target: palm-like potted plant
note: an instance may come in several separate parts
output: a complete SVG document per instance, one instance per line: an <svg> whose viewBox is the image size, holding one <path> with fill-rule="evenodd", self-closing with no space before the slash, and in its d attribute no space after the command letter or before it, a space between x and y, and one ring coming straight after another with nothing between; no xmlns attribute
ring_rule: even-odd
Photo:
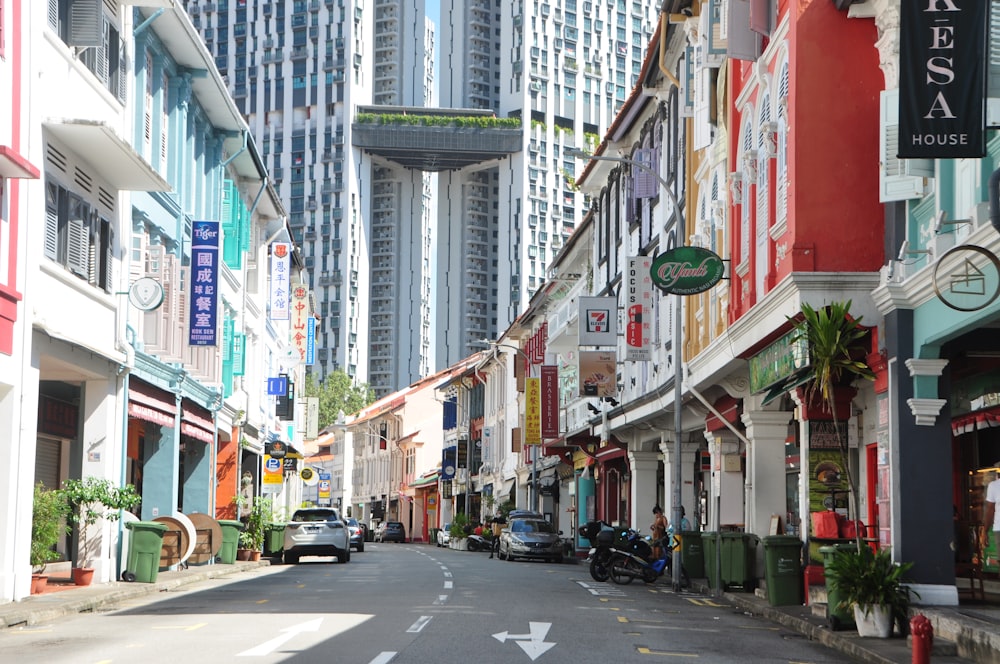
<svg viewBox="0 0 1000 664"><path fill-rule="evenodd" d="M453 517L449 530L449 547L453 549L463 550L467 550L468 546L468 527L470 523L466 514L462 513L456 513Z"/></svg>
<svg viewBox="0 0 1000 664"><path fill-rule="evenodd" d="M270 498L256 497L249 511L244 529L240 534L240 544L241 548L250 552L249 559L259 560L267 530L272 520L272 502Z"/></svg>
<svg viewBox="0 0 1000 664"><path fill-rule="evenodd" d="M130 509L140 502L141 498L133 485L116 486L107 478L88 477L81 479L67 479L58 491L66 505L69 523L78 527L78 547L76 565L73 570L73 580L79 585L88 585L93 574L92 561L99 552L93 551L89 533L90 528L101 519L116 521L120 516L120 511Z"/></svg>
<svg viewBox="0 0 1000 664"><path fill-rule="evenodd" d="M41 482L34 486L32 520L32 531L30 553L30 563L32 567L32 594L41 592L48 580L44 572L47 563L60 559L60 554L54 549L60 537L68 531L65 522L67 514L67 504L57 491L48 489Z"/></svg>
<svg viewBox="0 0 1000 664"><path fill-rule="evenodd" d="M852 608L859 635L887 638L891 635L894 622L906 620L912 595L919 598L919 594L907 586L904 578L913 563L895 564L889 550L884 548L874 551L865 545L856 551L852 548L836 551L826 565L825 570L827 581L836 585L842 597L839 608Z"/></svg>

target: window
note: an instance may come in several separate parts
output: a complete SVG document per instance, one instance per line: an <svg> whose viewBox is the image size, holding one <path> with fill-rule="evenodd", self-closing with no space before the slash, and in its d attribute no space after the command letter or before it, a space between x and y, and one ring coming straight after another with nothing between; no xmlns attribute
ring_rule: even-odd
<svg viewBox="0 0 1000 664"><path fill-rule="evenodd" d="M126 89L123 50L125 45L120 38L117 14L117 3L98 0L49 0L48 5L48 24L69 47L88 47L79 52L79 59L119 101L124 102Z"/></svg>
<svg viewBox="0 0 1000 664"><path fill-rule="evenodd" d="M67 189L53 179L46 179L46 208L44 252L46 257L58 263L75 275L92 285L110 293L113 285L114 231L108 215L101 213L89 199ZM114 199L109 192L100 189L100 197Z"/></svg>

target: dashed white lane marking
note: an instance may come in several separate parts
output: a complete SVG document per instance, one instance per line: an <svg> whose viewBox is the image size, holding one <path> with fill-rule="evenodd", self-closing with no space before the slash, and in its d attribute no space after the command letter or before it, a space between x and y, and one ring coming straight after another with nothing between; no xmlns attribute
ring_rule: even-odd
<svg viewBox="0 0 1000 664"><path fill-rule="evenodd" d="M370 664L388 664L394 657L397 653L394 651L384 651L371 661Z"/></svg>
<svg viewBox="0 0 1000 664"><path fill-rule="evenodd" d="M419 633L429 622L432 618L432 616L421 616L416 622L407 629L407 633Z"/></svg>
<svg viewBox="0 0 1000 664"><path fill-rule="evenodd" d="M436 605L444 604L448 599L449 595L443 594L445 595L439 595L437 600L433 603Z"/></svg>
<svg viewBox="0 0 1000 664"><path fill-rule="evenodd" d="M453 582L451 581L445 581L444 584L444 588L447 589L452 589L453 587Z"/></svg>
<svg viewBox="0 0 1000 664"><path fill-rule="evenodd" d="M446 578L450 578L452 577L452 573L449 571L447 571L447 568L441 568L445 570L443 573L443 574Z"/></svg>

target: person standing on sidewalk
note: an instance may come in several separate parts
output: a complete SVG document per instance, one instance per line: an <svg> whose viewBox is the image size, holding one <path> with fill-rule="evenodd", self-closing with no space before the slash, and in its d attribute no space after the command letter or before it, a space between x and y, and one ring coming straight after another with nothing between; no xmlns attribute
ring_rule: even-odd
<svg viewBox="0 0 1000 664"><path fill-rule="evenodd" d="M503 528L507 523L502 512L498 511L491 522L492 534L493 535L492 540L491 552L489 558L499 557L499 549L500 535Z"/></svg>
<svg viewBox="0 0 1000 664"><path fill-rule="evenodd" d="M997 502L1000 501L1000 477L997 477L987 485L984 508L984 526L981 545L980 546L980 555L984 555L989 545L989 531L994 532L994 543L1000 535L1000 514L996 509Z"/></svg>

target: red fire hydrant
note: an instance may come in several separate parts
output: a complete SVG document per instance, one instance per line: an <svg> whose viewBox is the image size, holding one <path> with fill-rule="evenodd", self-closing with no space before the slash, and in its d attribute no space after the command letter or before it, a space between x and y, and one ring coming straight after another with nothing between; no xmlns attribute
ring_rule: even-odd
<svg viewBox="0 0 1000 664"><path fill-rule="evenodd" d="M912 664L929 664L933 641L933 627L929 619L925 616L921 614L916 614L910 621L910 629L912 645Z"/></svg>

